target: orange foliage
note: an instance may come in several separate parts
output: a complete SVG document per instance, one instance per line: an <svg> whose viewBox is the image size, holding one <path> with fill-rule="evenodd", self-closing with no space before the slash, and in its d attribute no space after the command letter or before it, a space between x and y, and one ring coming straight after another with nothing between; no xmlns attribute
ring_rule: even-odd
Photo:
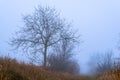
<svg viewBox="0 0 120 80"><path fill-rule="evenodd" d="M60 73L59 71L59 73L48 70L50 69L45 69L39 66L37 66L30 64L25 64L24 62L22 63L18 63L15 59L5 58L0 58L0 80L85 80L85 79L79 76L77 76L67 73Z"/></svg>
<svg viewBox="0 0 120 80"><path fill-rule="evenodd" d="M115 70L111 70L105 73L98 78L98 80L120 80L120 69L113 69Z"/></svg>

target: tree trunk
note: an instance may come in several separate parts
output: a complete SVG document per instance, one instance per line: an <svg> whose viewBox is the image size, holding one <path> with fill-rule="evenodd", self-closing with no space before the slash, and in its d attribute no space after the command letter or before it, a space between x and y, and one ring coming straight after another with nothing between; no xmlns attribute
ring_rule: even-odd
<svg viewBox="0 0 120 80"><path fill-rule="evenodd" d="M46 67L47 55L47 46L45 44L44 51L44 65L43 63L44 69Z"/></svg>

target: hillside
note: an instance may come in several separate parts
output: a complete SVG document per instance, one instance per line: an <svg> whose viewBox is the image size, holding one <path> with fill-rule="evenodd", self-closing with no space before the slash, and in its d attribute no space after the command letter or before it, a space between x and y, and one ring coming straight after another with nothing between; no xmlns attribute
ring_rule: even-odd
<svg viewBox="0 0 120 80"><path fill-rule="evenodd" d="M88 80L88 77L78 76L67 73L57 72L50 71L49 69L44 69L43 67L32 65L34 64L25 64L24 62L18 63L15 59L5 58L0 58L0 80Z"/></svg>

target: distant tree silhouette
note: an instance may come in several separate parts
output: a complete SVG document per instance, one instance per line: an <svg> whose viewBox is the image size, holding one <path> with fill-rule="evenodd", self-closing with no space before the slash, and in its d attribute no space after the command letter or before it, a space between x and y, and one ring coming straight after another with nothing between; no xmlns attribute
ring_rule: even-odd
<svg viewBox="0 0 120 80"><path fill-rule="evenodd" d="M107 53L102 54L104 53L95 55L92 56L89 64L93 66L91 66L92 68L92 72L93 70L95 74L101 74L106 72L114 68L114 64L113 53L111 52L105 52Z"/></svg>
<svg viewBox="0 0 120 80"><path fill-rule="evenodd" d="M50 68L55 71L69 72L70 73L75 74L79 73L79 66L76 61L72 59L73 55L74 55L73 52L74 46L74 42L70 40L66 39L64 39L59 42L60 43L55 44L53 48L54 48L53 51L54 51L52 55L51 53L48 58L48 63Z"/></svg>

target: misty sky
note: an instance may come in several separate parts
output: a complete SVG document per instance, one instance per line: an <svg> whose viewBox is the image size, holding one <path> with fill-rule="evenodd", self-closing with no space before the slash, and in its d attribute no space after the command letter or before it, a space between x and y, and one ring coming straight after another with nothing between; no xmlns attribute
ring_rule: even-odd
<svg viewBox="0 0 120 80"><path fill-rule="evenodd" d="M13 52L9 52L10 48L6 42L9 41L9 38L12 37L12 33L14 33L18 28L19 30L19 26L22 26L22 15L30 14L35 11L33 9L39 5L45 6L49 6L54 7L59 13L60 11L61 16L67 20L68 22L72 22L74 29L78 30L78 33L81 34L81 39L85 42L81 43L81 44L77 53L78 56L76 58L79 62L81 66L82 72L86 72L87 70L89 58L93 53L98 53L96 52L103 53L110 50L117 54L119 54L118 48L118 44L120 39L120 0L0 0L0 54L3 55L8 55L6 54L11 53ZM16 53L16 55L14 54L17 58L19 57Z"/></svg>

